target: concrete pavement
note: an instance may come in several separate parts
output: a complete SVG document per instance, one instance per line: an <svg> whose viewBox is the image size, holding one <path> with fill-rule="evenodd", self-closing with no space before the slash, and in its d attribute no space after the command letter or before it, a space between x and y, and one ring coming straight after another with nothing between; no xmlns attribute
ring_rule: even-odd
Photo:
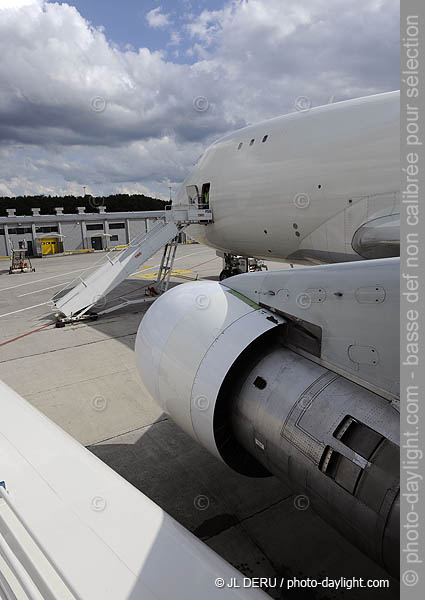
<svg viewBox="0 0 425 600"><path fill-rule="evenodd" d="M161 413L147 392L136 370L133 348L138 325L149 305L135 305L93 321L56 329L49 301L51 296L105 256L97 254L43 258L34 261L35 273L7 275L8 261L0 261L0 377L8 384L188 528L249 577L355 577L388 579L386 573L365 557L325 523L310 509L298 510L294 501L297 493L274 478L255 480L238 475L212 457ZM176 268L189 272L185 276L217 278L222 265L213 250L197 245L178 247ZM355 589L348 592L352 599L396 599L399 587L393 580L391 589ZM270 589L272 597L317 598L337 598L342 595L329 590L294 590L289 594L279 589ZM141 273L126 281L127 289L145 285L147 272L154 273L161 258L158 254ZM181 283L181 279L173 278L173 284ZM283 267L278 264L270 264L270 268Z"/></svg>

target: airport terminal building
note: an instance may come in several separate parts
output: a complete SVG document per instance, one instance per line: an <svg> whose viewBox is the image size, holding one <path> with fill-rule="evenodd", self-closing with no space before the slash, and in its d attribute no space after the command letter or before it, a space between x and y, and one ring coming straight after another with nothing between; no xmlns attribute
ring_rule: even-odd
<svg viewBox="0 0 425 600"><path fill-rule="evenodd" d="M63 214L63 208L57 207L55 215L46 215L40 214L40 208L33 208L31 216L16 215L15 209L7 209L8 216L0 216L0 257L10 256L13 249L19 249L22 245L26 246L29 256L39 256L72 252L79 252L98 250L107 250L124 246L141 233L149 231L155 221L164 216L164 211L110 212L106 212L105 207L101 205L96 213L86 213L84 207L78 207L78 214Z"/></svg>

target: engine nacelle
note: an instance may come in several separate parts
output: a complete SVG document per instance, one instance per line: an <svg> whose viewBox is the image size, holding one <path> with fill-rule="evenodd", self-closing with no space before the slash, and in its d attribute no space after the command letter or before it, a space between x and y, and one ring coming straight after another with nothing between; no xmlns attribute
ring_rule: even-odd
<svg viewBox="0 0 425 600"><path fill-rule="evenodd" d="M137 334L136 345L137 364L145 384L152 396L165 412L185 431L217 457L221 458L215 439L214 418L217 398L223 382L234 361L255 339L283 322L282 318L275 316L248 300L244 301L242 296L214 282L194 282L175 287L156 300L142 321Z"/></svg>
<svg viewBox="0 0 425 600"><path fill-rule="evenodd" d="M399 413L390 401L284 346L287 320L224 285L213 282L194 282L175 287L157 300L142 320L136 342L138 368L149 391L163 409L179 426L213 454L235 470L249 476L275 475L291 485L299 493L304 493L317 512L355 544L394 575L399 573Z"/></svg>

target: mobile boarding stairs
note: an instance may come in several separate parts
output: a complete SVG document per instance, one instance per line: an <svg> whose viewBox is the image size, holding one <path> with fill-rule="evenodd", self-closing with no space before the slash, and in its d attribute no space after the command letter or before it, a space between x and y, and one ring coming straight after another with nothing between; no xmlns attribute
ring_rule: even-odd
<svg viewBox="0 0 425 600"><path fill-rule="evenodd" d="M202 223L207 224L213 221L212 211L199 204L171 206L165 213L164 217L158 220L149 232L143 233L132 240L129 246L117 255L116 252L109 253L96 270L80 277L75 281L76 285L71 289L57 293L52 301L58 312L56 316L58 326L63 326L68 323L86 319L92 319L98 316L132 304L151 301L160 294L167 290L171 274L177 246L176 236L190 225ZM116 298L116 303L102 310L107 303L106 296L128 277L133 274L163 247L164 250L156 282L145 290L145 297L133 300L123 297Z"/></svg>

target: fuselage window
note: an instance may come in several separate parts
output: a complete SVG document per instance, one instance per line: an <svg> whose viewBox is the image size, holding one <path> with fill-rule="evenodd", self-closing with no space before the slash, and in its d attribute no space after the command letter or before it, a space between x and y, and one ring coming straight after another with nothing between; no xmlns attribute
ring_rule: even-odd
<svg viewBox="0 0 425 600"><path fill-rule="evenodd" d="M250 147L251 146L254 144L255 140L256 139L251 139L250 143Z"/></svg>
<svg viewBox="0 0 425 600"><path fill-rule="evenodd" d="M267 141L268 137L268 135L265 135L262 140L262 143L265 143Z"/></svg>
<svg viewBox="0 0 425 600"><path fill-rule="evenodd" d="M242 148L243 144L243 142L240 142L238 146L238 150L240 150Z"/></svg>

